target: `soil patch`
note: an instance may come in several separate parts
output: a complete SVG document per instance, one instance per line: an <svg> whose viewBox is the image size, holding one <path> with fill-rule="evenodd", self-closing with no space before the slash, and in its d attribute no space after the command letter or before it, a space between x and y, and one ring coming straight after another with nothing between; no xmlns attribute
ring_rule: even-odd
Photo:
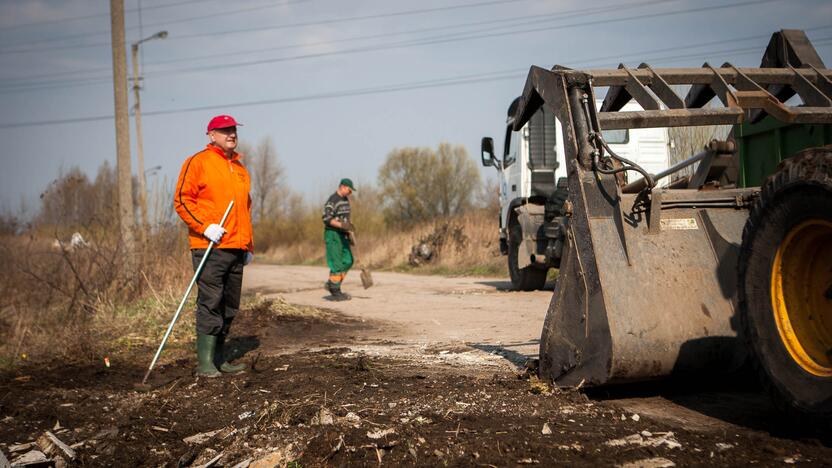
<svg viewBox="0 0 832 468"><path fill-rule="evenodd" d="M623 410L619 404L576 391L553 390L530 376L511 372L508 367L484 367L472 359L444 359L482 352L462 347L428 348L424 360L360 352L361 343L325 347L328 340L347 343L351 332L373 325L325 311L305 317L290 313L276 314L270 305L243 311L234 326L236 349L244 351L247 373L213 379L192 378L193 357L187 353L155 370L153 391L135 391L153 349L140 349L132 356L112 357L109 368L101 362L32 366L0 378L0 449L12 460L29 449L12 446L34 442L48 430L76 451L74 464L86 466L196 466L216 459L216 466L231 466L248 460L252 466L281 466L293 461L298 466L462 466L565 465L591 466L636 463L640 466L695 465L781 465L787 462L829 466L832 449L815 439L781 438L759 429L698 430L651 415ZM765 427L777 427L777 419L767 419Z"/></svg>

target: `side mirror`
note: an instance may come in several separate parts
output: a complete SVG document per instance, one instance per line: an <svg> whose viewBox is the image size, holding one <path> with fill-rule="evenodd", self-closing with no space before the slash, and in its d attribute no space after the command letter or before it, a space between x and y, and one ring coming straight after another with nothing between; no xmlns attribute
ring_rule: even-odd
<svg viewBox="0 0 832 468"><path fill-rule="evenodd" d="M493 139L490 137L483 137L481 141L481 155L482 165L486 167L491 166L495 166L494 148Z"/></svg>

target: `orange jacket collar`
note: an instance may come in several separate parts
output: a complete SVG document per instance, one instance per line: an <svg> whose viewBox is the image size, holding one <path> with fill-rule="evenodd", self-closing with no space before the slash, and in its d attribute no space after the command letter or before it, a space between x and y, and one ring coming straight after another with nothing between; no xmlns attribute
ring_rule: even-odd
<svg viewBox="0 0 832 468"><path fill-rule="evenodd" d="M221 156L226 159L228 159L224 151L215 145L210 143L206 145L206 148ZM236 152L234 152L234 153L230 159L231 161L235 161L239 159L240 158L240 154Z"/></svg>

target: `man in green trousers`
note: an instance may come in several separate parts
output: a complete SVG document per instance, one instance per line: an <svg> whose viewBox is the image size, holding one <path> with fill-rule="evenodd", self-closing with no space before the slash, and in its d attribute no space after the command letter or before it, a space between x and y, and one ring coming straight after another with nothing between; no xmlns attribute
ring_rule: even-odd
<svg viewBox="0 0 832 468"><path fill-rule="evenodd" d="M331 300L342 301L351 299L351 295L341 292L341 285L348 271L354 262L350 246L350 233L354 230L350 221L351 210L349 197L355 189L352 181L348 177L340 180L337 191L330 196L324 207L322 219L324 224L324 238L326 250L326 258L330 271L328 280L325 288L331 293Z"/></svg>

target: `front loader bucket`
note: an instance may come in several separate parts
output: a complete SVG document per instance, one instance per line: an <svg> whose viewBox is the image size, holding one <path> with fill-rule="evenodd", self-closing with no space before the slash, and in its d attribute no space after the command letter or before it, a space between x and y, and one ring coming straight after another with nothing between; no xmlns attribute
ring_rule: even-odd
<svg viewBox="0 0 832 468"><path fill-rule="evenodd" d="M739 68L729 63L716 67L706 63L700 68L654 69L645 63L634 69L621 65L616 69L580 71L557 66L549 70L532 66L512 122L514 131L520 130L542 106L560 121L569 196L562 213L552 218L549 231L563 249L550 254L560 259L560 273L544 324L540 347L540 374L566 387L646 380L700 370L735 369L745 361L745 344L738 337L738 255L750 207L760 189L722 187L718 172L733 151L729 142L715 142L705 153L676 164L662 177L696 162L696 174L686 180L674 181L671 188L659 189L652 174L613 152L603 139L603 130L740 124L763 112L782 122L801 124L832 124L832 71L812 66L773 68ZM789 54L807 61L799 30L780 34L796 45ZM606 96L600 110L595 108L595 88L606 88ZM643 111L620 111L629 100L636 100ZM802 106L781 100L797 93ZM624 173L643 178L626 184ZM789 94L771 94L777 90L788 90ZM687 97L676 93L687 88Z"/></svg>
<svg viewBox="0 0 832 468"><path fill-rule="evenodd" d="M541 373L563 386L594 385L651 379L699 370L736 369L744 360L744 347L737 338L738 325L734 323L736 299L736 264L747 212L734 204L741 191L700 192L693 190L675 190L670 193L654 192L664 206L658 225L651 229L646 218L628 213L637 196L624 194L618 204L614 197L603 197L596 186L584 192L588 198L585 213L573 215L554 295L545 320L540 347ZM597 181L590 177L583 184L596 185ZM623 208L624 216L617 214L618 206ZM576 212L583 205L575 203Z"/></svg>

